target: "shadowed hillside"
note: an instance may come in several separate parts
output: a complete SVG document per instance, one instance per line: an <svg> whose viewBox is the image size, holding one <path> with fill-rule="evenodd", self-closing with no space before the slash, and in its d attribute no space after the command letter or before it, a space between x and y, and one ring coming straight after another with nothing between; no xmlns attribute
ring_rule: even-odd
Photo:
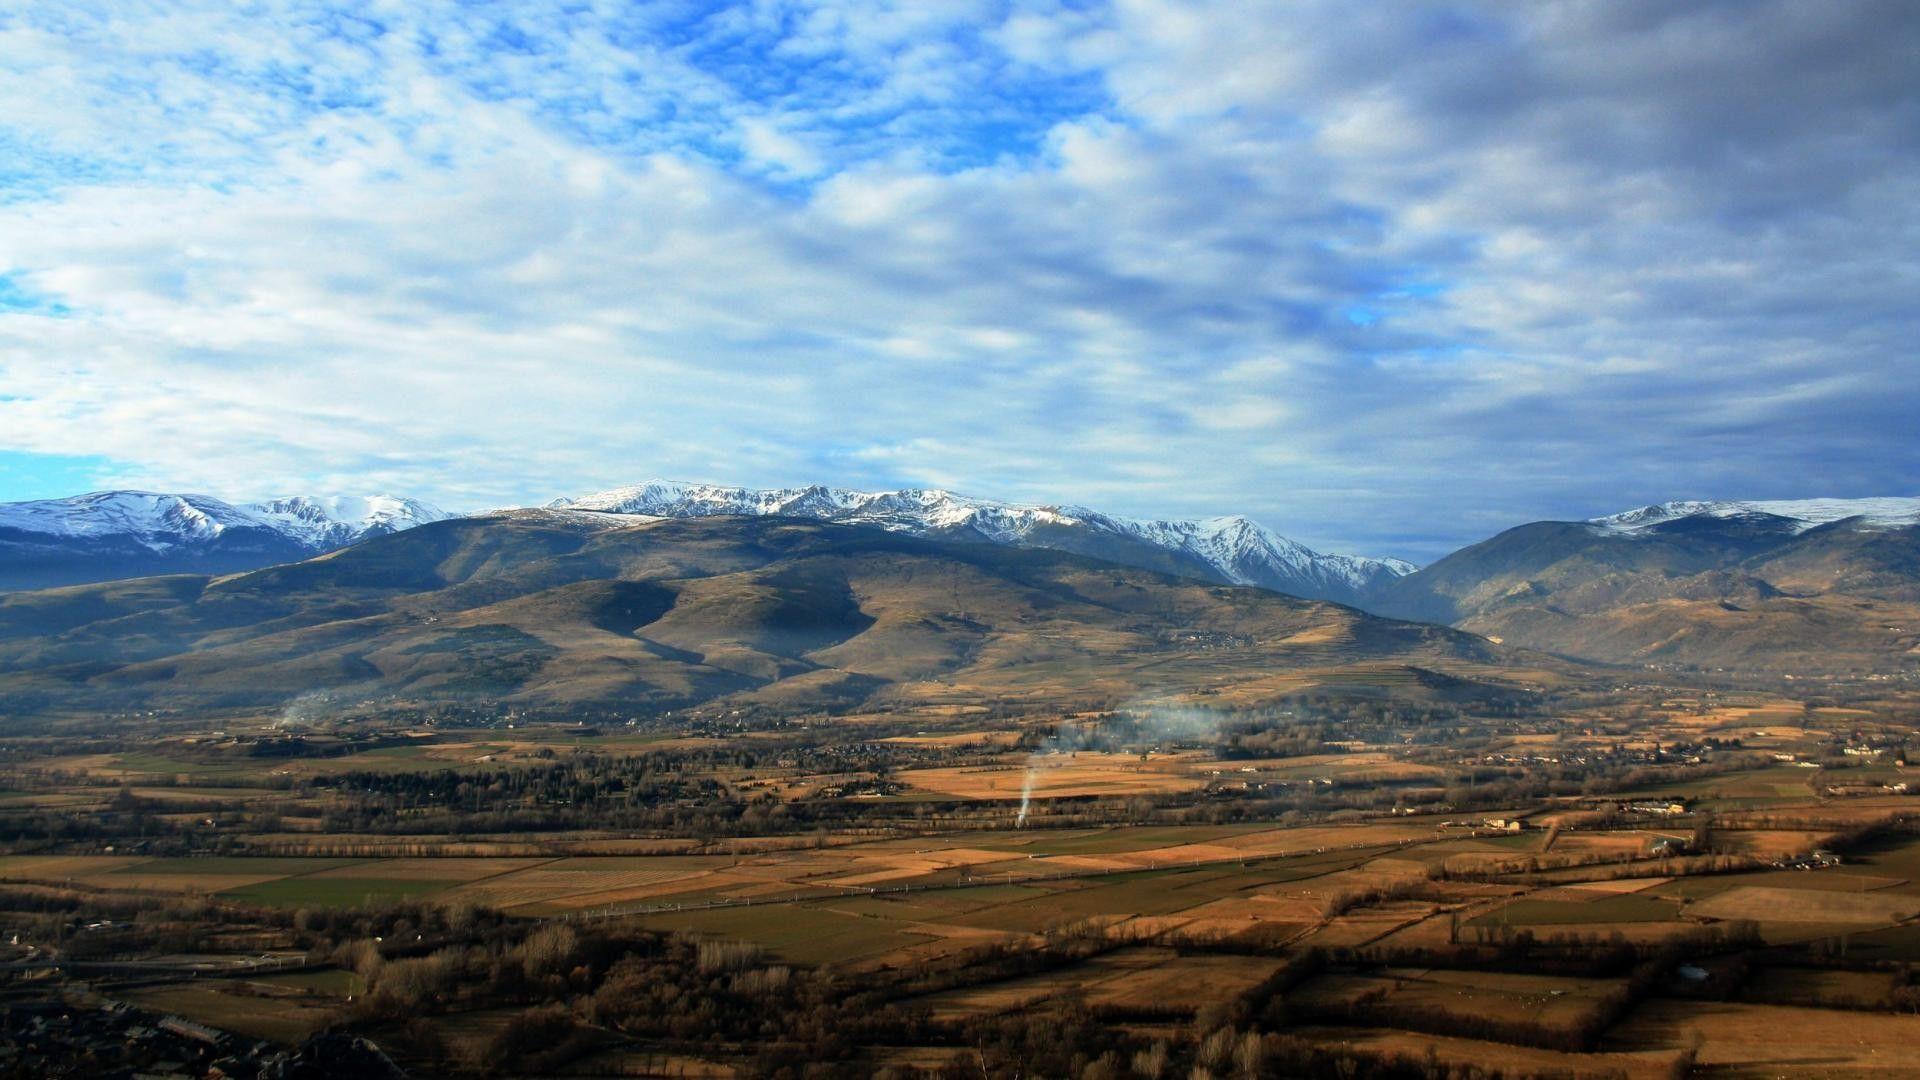
<svg viewBox="0 0 1920 1080"><path fill-rule="evenodd" d="M0 693L13 713L88 707L267 707L321 691L341 700L502 700L542 706L593 701L659 709L723 699L795 709L990 699L1029 704L1187 692L1250 701L1333 681L1449 690L1511 656L1482 639L1447 629L1379 619L1339 605L1181 579L1055 552L940 543L871 529L776 518L651 519L580 512L518 511L489 517L439 522L302 562L226 577L181 576L17 594L0 598Z"/></svg>

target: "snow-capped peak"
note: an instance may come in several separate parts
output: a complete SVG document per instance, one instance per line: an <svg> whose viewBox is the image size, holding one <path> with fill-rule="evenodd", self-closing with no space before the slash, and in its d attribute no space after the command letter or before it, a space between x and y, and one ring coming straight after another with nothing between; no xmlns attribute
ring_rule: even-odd
<svg viewBox="0 0 1920 1080"><path fill-rule="evenodd" d="M1211 569L1222 580L1314 596L1350 598L1379 581L1413 572L1406 562L1319 553L1243 517L1221 517L1197 521L1139 520L1112 516L1083 507L1014 504L965 496L936 488L870 492L817 486L777 489L754 489L651 479L643 483L549 503L548 508L673 517L729 515L778 515L874 526L908 534L982 540L998 544L1107 552L1097 544L1101 536L1147 544Z"/></svg>
<svg viewBox="0 0 1920 1080"><path fill-rule="evenodd" d="M246 511L209 496L190 494L169 494L140 491L106 491L59 499L49 499L0 504L0 528L65 538L93 538L125 534L151 546L182 541L213 539L229 528L253 526L257 522Z"/></svg>
<svg viewBox="0 0 1920 1080"><path fill-rule="evenodd" d="M1590 520L1592 524L1619 532L1633 532L1689 517L1728 519L1757 516L1785 519L1796 533L1838 521L1857 518L1871 527L1892 528L1920 525L1920 497L1885 497L1877 498L1847 499L1670 501Z"/></svg>
<svg viewBox="0 0 1920 1080"><path fill-rule="evenodd" d="M385 494L368 496L296 496L247 505L242 508L283 534L316 546L340 546L370 536L400 531L454 516L419 500Z"/></svg>
<svg viewBox="0 0 1920 1080"><path fill-rule="evenodd" d="M124 538L156 552L215 540L235 529L264 530L316 551L340 547L371 535L397 531L452 516L420 501L393 496L337 497L299 496L239 506L210 496L122 490L98 492L72 497L0 504L0 528L64 539Z"/></svg>
<svg viewBox="0 0 1920 1080"><path fill-rule="evenodd" d="M725 515L802 517L917 532L972 528L991 539L1012 544L1038 524L1075 522L1058 508L1022 506L960 496L940 489L907 489L885 492L865 492L814 485L800 488L757 489L654 480L571 499L558 499L546 505L553 508L673 517L696 517Z"/></svg>
<svg viewBox="0 0 1920 1080"><path fill-rule="evenodd" d="M1228 580L1241 584L1269 585L1276 580L1294 579L1321 584L1321 591L1363 590L1386 578L1403 576L1416 568L1404 561L1321 553L1239 515L1190 521L1139 521L1108 518L1121 528L1159 546L1188 552L1220 570Z"/></svg>

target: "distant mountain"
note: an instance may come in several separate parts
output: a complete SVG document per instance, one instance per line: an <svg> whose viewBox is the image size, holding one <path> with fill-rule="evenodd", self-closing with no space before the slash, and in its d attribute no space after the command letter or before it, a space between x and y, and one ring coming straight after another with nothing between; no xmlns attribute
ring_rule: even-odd
<svg viewBox="0 0 1920 1080"><path fill-rule="evenodd" d="M325 557L223 577L181 575L0 595L0 714L17 717L78 708L327 708L449 701L559 708L591 703L632 711L712 704L785 710L997 702L1051 710L1199 692L1222 704L1263 702L1307 689L1449 697L1513 691L1501 668L1510 652L1455 630L1377 618L1345 606L1165 575L1055 551L921 539L896 531L770 516L673 519L560 510L523 510L444 521L365 541Z"/></svg>
<svg viewBox="0 0 1920 1080"><path fill-rule="evenodd" d="M1898 528L1920 525L1920 497L1888 497L1884 498L1751 501L1675 501L1648 506L1591 520L1592 524L1618 531L1634 532L1691 519L1697 524L1727 521L1744 521L1798 533L1824 525L1850 520L1863 528Z"/></svg>
<svg viewBox="0 0 1920 1080"><path fill-rule="evenodd" d="M870 493L821 486L762 490L656 480L548 504L550 508L681 518L729 515L794 517L846 524L867 525L918 537L1065 551L1137 567L1229 584L1253 585L1299 597L1354 603L1415 568L1405 561L1319 553L1240 516L1191 521L1139 520L1117 517L1082 507L1020 505L967 497L929 488Z"/></svg>
<svg viewBox="0 0 1920 1080"><path fill-rule="evenodd" d="M1603 661L1812 672L1878 672L1920 669L1920 497L1852 500L1668 502L1581 522L1536 522L1509 530L1382 587L1364 602L1369 610L1398 617L1445 623L1517 644Z"/></svg>
<svg viewBox="0 0 1920 1080"><path fill-rule="evenodd" d="M0 590L40 588L169 573L226 573L307 558L364 540L451 516L420 501L387 495L330 498L302 496L237 506L205 495L107 491L66 498L0 504Z"/></svg>

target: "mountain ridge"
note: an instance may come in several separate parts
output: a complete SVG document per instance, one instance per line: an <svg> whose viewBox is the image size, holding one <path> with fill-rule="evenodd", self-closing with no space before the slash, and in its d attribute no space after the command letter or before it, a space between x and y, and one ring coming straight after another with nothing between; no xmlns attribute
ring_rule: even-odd
<svg viewBox="0 0 1920 1080"><path fill-rule="evenodd" d="M966 496L933 487L874 492L824 486L762 489L666 480L649 481L548 503L547 508L642 514L661 517L782 516L877 527L910 535L1069 551L1122 563L1316 599L1356 603L1385 581L1415 569L1403 560L1321 553L1238 515L1194 520L1131 519L1075 505L1019 504Z"/></svg>
<svg viewBox="0 0 1920 1080"><path fill-rule="evenodd" d="M317 694L342 703L461 701L559 707L587 703L643 709L726 703L783 710L998 701L1035 707L1201 691L1220 700L1268 701L1306 686L1415 684L1435 670L1490 685L1517 685L1499 670L1513 653L1466 632L1375 617L1353 608L1101 562L1068 552L926 539L881 529L780 516L636 517L538 508L447 520L372 539L320 558L231 575L152 578L0 596L0 707L22 715L81 708L280 708Z"/></svg>
<svg viewBox="0 0 1920 1080"><path fill-rule="evenodd" d="M1920 525L1920 497L1870 497L1854 499L1816 498L1789 500L1677 500L1640 507L1629 511L1588 519L1588 523L1619 532L1634 532L1690 518L1730 519L1743 517L1780 519L1796 532L1855 518L1868 526L1886 528Z"/></svg>
<svg viewBox="0 0 1920 1080"><path fill-rule="evenodd" d="M1379 590L1364 606L1380 615L1446 624L1528 647L1601 662L1811 673L1912 674L1920 660L1920 499L1881 498L1859 500L1687 501L1663 503L1580 522L1542 521L1520 525L1457 551Z"/></svg>
<svg viewBox="0 0 1920 1080"><path fill-rule="evenodd" d="M656 480L513 511L523 519L591 529L724 516L866 526L897 535L1014 550L1058 551L1173 576L1341 603L1387 617L1436 623L1570 657L1614 663L1859 671L1909 670L1920 656L1920 611L1920 497L1771 500L1672 500L1584 520L1528 522L1458 550L1427 566L1317 552L1237 515L1189 521L1126 518L1074 505L1022 505L923 487L873 492L819 485L767 489ZM394 496L301 497L238 505L203 495L103 491L66 499L0 505L0 591L167 574L228 574L302 560L435 520L481 520Z"/></svg>
<svg viewBox="0 0 1920 1080"><path fill-rule="evenodd" d="M419 500L384 494L364 496L297 496L240 505L206 495L108 489L69 497L0 504L0 589L42 588L179 572L232 572L311 557L366 539L454 516Z"/></svg>

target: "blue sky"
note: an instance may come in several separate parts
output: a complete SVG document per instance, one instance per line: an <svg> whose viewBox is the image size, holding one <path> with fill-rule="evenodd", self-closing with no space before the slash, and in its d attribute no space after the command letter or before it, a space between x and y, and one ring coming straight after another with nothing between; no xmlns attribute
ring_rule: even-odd
<svg viewBox="0 0 1920 1080"><path fill-rule="evenodd" d="M0 500L125 485L243 497L393 489L461 509L543 500L657 476L761 485L944 486L974 494L1172 517L1243 513L1316 546L1425 559L1519 521L1598 514L1663 499L1920 493L1920 79L1920 14L1903 2L1212 3L925 0L913 3L98 3L30 3L0 12Z"/></svg>

